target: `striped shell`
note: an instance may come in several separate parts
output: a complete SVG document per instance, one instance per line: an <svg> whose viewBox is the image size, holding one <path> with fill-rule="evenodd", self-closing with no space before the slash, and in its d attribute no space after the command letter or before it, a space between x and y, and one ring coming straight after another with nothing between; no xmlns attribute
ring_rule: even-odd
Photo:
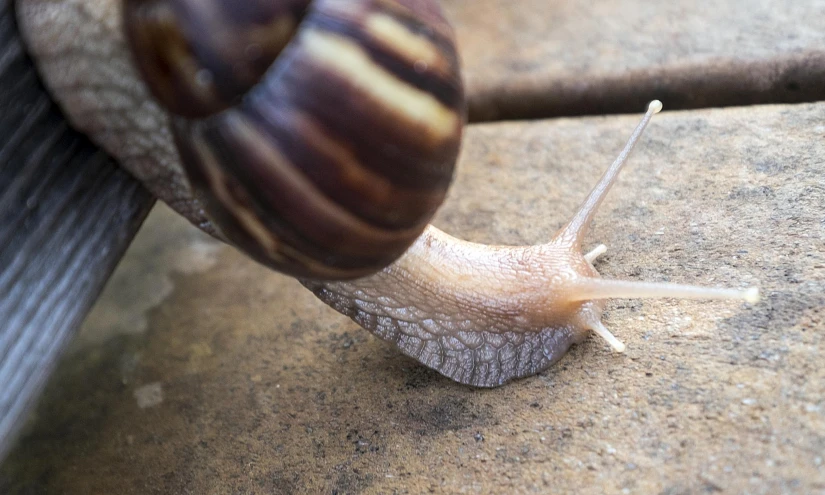
<svg viewBox="0 0 825 495"><path fill-rule="evenodd" d="M231 242L270 267L303 278L334 279L358 277L374 272L396 260L422 232L447 193L459 147L464 113L459 67L451 28L444 20L434 0L178 0L127 0L125 11L128 38L137 63L154 96L170 111L181 158L193 188L206 206L207 212Z"/></svg>

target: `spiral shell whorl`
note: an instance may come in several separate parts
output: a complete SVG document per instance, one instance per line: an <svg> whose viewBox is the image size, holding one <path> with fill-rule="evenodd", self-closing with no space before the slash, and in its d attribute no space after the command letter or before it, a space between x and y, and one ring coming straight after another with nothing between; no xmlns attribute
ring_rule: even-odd
<svg viewBox="0 0 825 495"><path fill-rule="evenodd" d="M164 95L194 87L195 91L166 106L172 113L176 139L189 179L212 217L229 240L263 263L298 277L333 279L362 276L381 269L399 257L420 234L446 195L458 151L464 112L458 60L451 32L433 0L317 0L307 7L294 0L262 12L281 12L289 21L267 17L266 26L288 26L301 15L292 39L282 46L262 49L223 48L210 41L191 41L173 46L196 47L170 56L152 38L139 33L158 31L147 12L188 12L195 0L167 0L165 7L126 7L126 23L132 25L129 38L142 72L154 94L164 103ZM238 66L198 54L220 52L225 54L262 53L277 55L259 82L245 88L253 64L242 58ZM214 16L207 10L170 23L169 17L158 16L180 40L210 35L194 31L189 18ZM205 70L214 86L199 92L197 80L175 81L176 76L186 78ZM183 67L147 65L145 60L183 61ZM175 106L196 105L204 99L207 103L197 109L178 111ZM244 32L237 37L239 46L253 38ZM143 5L148 0L126 0ZM214 52L199 47L216 46ZM220 5L230 0L212 0Z"/></svg>
<svg viewBox="0 0 825 495"><path fill-rule="evenodd" d="M136 62L152 92L165 108L174 114L190 118L202 118L229 108L257 83L294 35L301 19L306 13L310 0L209 0L127 0L124 4L125 26Z"/></svg>

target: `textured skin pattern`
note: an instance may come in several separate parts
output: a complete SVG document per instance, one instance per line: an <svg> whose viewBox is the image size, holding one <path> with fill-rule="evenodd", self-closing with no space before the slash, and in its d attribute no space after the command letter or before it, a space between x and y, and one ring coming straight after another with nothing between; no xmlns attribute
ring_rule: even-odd
<svg viewBox="0 0 825 495"><path fill-rule="evenodd" d="M465 325L469 328L473 324L468 321L455 321L448 317L436 318L422 317L422 308L406 307L389 297L381 297L375 292L367 291L344 283L328 286L308 282L304 284L326 303L382 339L395 344L402 352L459 383L480 387L496 387L514 379L533 375L550 367L564 355L572 344L584 339L573 339L577 331L572 327L546 327L537 332L512 331L488 326L482 331L453 332L455 328Z"/></svg>
<svg viewBox="0 0 825 495"><path fill-rule="evenodd" d="M121 23L119 0L18 0L17 13L28 49L35 59L46 84L75 127L89 136L112 155L153 193L200 228L214 234L215 230L207 219L198 201L194 198L182 172L165 115L149 97L146 87L139 79L127 51Z"/></svg>
<svg viewBox="0 0 825 495"><path fill-rule="evenodd" d="M595 269L567 246L548 244L523 248L488 246L459 241L431 226L400 260L378 274L352 282L303 282L316 296L376 335L398 346L403 352L456 381L480 387L495 387L513 379L532 375L546 369L562 357L571 345L583 341L588 335L588 323L601 318L603 302L559 304L566 295L557 285L586 275L597 276Z"/></svg>

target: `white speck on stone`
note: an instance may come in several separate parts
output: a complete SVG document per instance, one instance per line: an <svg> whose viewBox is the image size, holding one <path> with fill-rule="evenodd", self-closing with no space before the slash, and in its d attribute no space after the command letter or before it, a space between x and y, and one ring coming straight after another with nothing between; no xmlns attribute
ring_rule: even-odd
<svg viewBox="0 0 825 495"><path fill-rule="evenodd" d="M756 400L752 398L747 398L742 400L742 404L750 406L756 404Z"/></svg>
<svg viewBox="0 0 825 495"><path fill-rule="evenodd" d="M162 387L160 382L156 382L137 388L134 392L134 396L137 402L138 407L142 409L157 406L163 402L163 396Z"/></svg>

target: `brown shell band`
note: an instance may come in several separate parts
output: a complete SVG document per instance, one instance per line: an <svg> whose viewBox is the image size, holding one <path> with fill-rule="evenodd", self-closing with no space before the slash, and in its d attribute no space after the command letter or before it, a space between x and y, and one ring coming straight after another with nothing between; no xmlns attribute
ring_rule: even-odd
<svg viewBox="0 0 825 495"><path fill-rule="evenodd" d="M208 8L193 0L151 1L139 0L130 13L167 11L179 16L156 27L144 16L131 31L133 50L163 50L151 33L172 32L166 39L190 41L169 45L174 54L138 54L139 65L162 104L170 99L177 141L191 184L201 197L211 218L220 226L227 238L257 259L277 269L300 277L335 278L361 276L380 269L399 257L420 234L444 198L451 181L462 130L464 111L458 59L448 26L429 2L374 0L319 0L306 7L295 0L265 12L263 0L252 1L247 9L262 16L261 23L239 14L226 15L225 25L218 25L227 0L216 0ZM254 33L288 18L301 20L288 43L279 40L262 52L276 57L253 85L248 77L254 64L239 54L249 52L250 40L266 38ZM175 66L174 71L144 64L139 61L160 60ZM193 28L197 21L211 29L217 38ZM177 78L204 77L212 86ZM219 43L231 31L239 31L233 42ZM202 110L178 108L205 103ZM243 21L253 27L243 30ZM235 68L232 57L241 60Z"/></svg>

